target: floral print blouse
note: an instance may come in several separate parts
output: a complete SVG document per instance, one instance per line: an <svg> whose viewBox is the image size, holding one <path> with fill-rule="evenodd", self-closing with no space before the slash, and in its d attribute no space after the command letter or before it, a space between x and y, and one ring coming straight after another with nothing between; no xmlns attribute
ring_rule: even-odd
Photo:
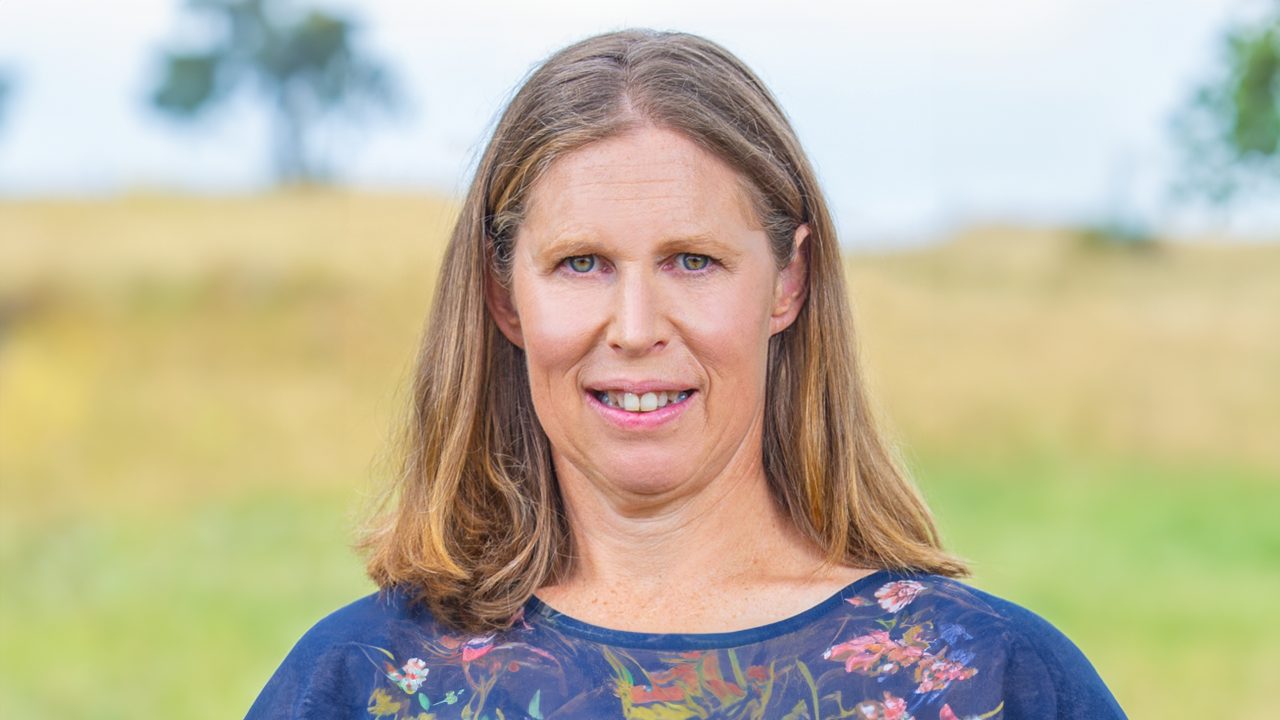
<svg viewBox="0 0 1280 720"><path fill-rule="evenodd" d="M610 630L562 615L532 597L507 631L479 636L458 635L437 624L426 611L409 603L403 592L375 593L331 614L307 632L284 660L249 711L247 720L307 719L416 720L549 720L553 718L623 718L639 720L852 718L856 720L1106 719L1126 717L1088 660L1068 638L1037 614L960 582L935 575L883 570L859 579L820 604L791 618L741 631L701 634L652 634Z"/></svg>

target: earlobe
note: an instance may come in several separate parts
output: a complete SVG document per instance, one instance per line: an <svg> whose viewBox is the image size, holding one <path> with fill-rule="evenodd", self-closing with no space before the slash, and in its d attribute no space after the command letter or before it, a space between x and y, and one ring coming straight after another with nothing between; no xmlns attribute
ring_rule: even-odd
<svg viewBox="0 0 1280 720"><path fill-rule="evenodd" d="M510 289L501 284L491 273L486 273L485 288L485 297L487 309L502 333L512 343L523 350L523 338L518 315L513 302Z"/></svg>
<svg viewBox="0 0 1280 720"><path fill-rule="evenodd" d="M789 264L780 271L776 282L774 303L771 315L771 335L783 331L793 323L803 305L807 295L808 273L807 269L809 228L807 224L800 224L795 231L793 256Z"/></svg>

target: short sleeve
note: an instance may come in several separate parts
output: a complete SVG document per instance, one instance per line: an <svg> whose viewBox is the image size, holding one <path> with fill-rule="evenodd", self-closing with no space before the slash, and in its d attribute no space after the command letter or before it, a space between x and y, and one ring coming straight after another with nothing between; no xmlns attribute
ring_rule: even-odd
<svg viewBox="0 0 1280 720"><path fill-rule="evenodd" d="M367 705L374 675L367 657L360 651L358 638L374 633L379 627L378 604L372 595L337 611L318 622L301 637L265 684L246 716L246 720L336 720L367 716Z"/></svg>
<svg viewBox="0 0 1280 720"><path fill-rule="evenodd" d="M1038 615L1017 605L1005 602L1001 610L1010 623L1008 640L1010 644L1005 679L1005 720L1102 720L1125 719L1126 715L1109 689L1081 650L1057 628Z"/></svg>
<svg viewBox="0 0 1280 720"><path fill-rule="evenodd" d="M363 703L354 704L354 698L361 697L359 689L355 688L349 653L342 646L324 643L324 633L307 633L293 648L267 682L246 715L246 720L337 720L365 715Z"/></svg>

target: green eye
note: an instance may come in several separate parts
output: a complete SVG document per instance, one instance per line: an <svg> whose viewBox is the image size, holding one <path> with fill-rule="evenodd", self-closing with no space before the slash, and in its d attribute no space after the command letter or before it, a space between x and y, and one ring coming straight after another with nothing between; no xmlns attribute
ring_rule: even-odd
<svg viewBox="0 0 1280 720"><path fill-rule="evenodd" d="M574 272L581 273L589 272L595 267L596 261L595 257L591 255L568 257L565 262Z"/></svg>
<svg viewBox="0 0 1280 720"><path fill-rule="evenodd" d="M691 271L700 271L706 268L709 264L711 260L708 256L688 253L682 253L680 257L681 266L686 270Z"/></svg>

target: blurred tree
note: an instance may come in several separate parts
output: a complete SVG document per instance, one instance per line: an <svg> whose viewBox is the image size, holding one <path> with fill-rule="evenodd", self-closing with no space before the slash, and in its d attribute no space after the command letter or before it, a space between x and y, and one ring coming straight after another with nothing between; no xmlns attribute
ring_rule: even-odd
<svg viewBox="0 0 1280 720"><path fill-rule="evenodd" d="M1255 21L1238 24L1227 32L1223 46L1226 62L1216 75L1198 87L1173 117L1172 130L1184 157L1184 173L1174 186L1175 194L1184 197L1200 195L1221 206L1244 192L1265 190L1280 184L1280 0L1274 0L1269 10Z"/></svg>
<svg viewBox="0 0 1280 720"><path fill-rule="evenodd" d="M277 181L285 183L315 182L328 179L329 173L315 150L314 133L321 120L339 113L354 121L366 120L369 111L396 109L399 99L390 71L358 50L351 41L356 28L353 21L321 10L296 8L286 0L189 0L188 8L207 20L218 39L210 48L198 51L165 53L164 74L151 99L159 110L181 119L192 119L251 82L267 106L273 122L273 163Z"/></svg>

